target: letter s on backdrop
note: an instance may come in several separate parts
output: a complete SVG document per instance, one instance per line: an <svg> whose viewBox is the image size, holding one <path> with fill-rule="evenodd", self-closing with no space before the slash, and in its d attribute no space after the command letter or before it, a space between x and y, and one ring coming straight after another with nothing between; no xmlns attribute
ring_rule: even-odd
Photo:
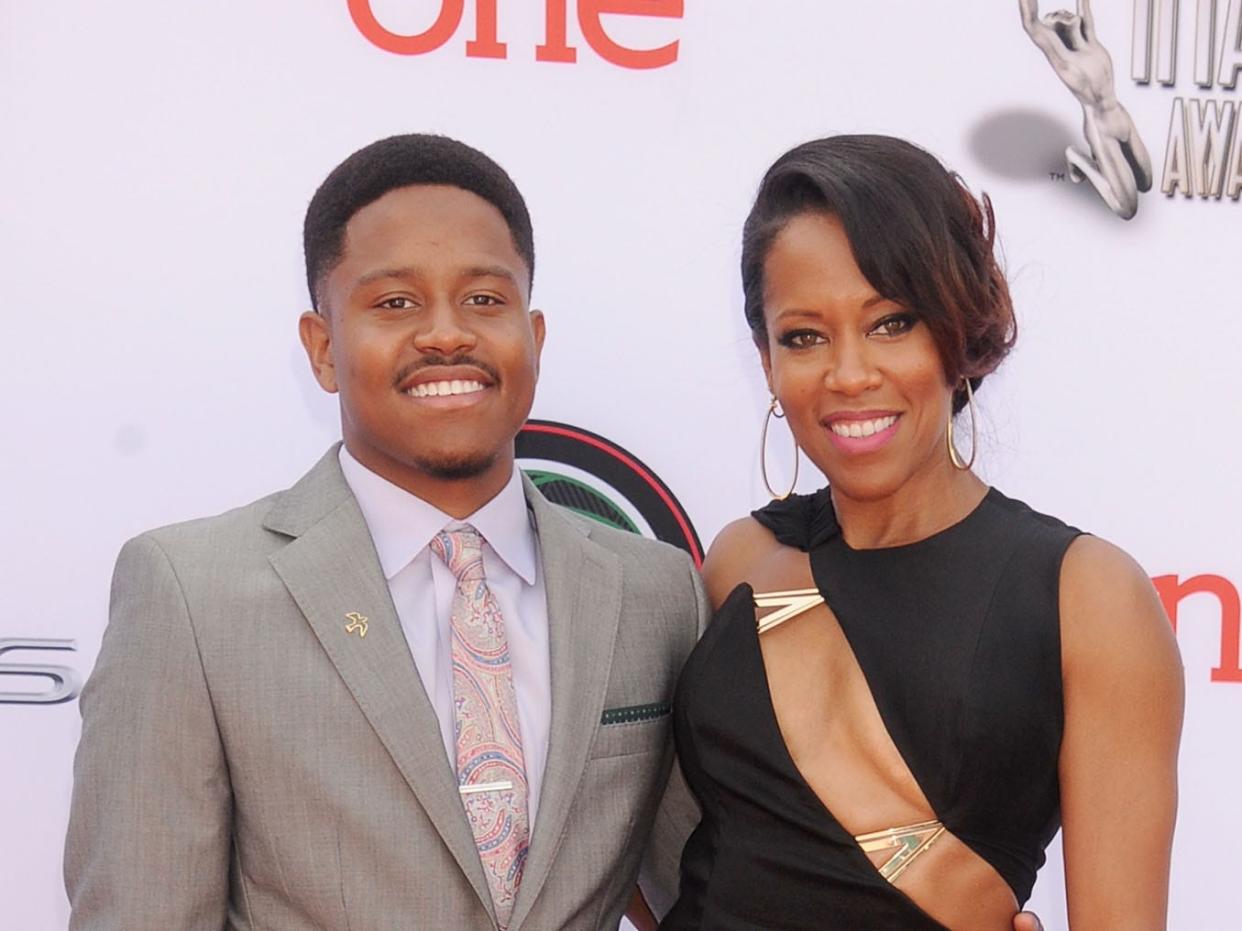
<svg viewBox="0 0 1242 931"><path fill-rule="evenodd" d="M0 662L0 677L8 676L39 677L52 680L52 687L42 692L0 690L0 704L55 704L69 701L77 697L80 690L80 681L76 671L65 666ZM74 640L27 638L0 638L0 657L11 651L51 650L72 651L77 647Z"/></svg>

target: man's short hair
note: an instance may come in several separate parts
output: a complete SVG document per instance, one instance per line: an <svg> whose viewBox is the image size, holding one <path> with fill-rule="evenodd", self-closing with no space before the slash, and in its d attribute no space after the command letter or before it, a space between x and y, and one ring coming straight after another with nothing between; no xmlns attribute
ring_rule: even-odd
<svg viewBox="0 0 1242 931"><path fill-rule="evenodd" d="M379 140L353 153L329 174L312 197L305 217L303 235L307 282L313 308L320 310L322 283L342 257L346 224L360 210L394 189L418 185L449 185L473 193L496 207L507 223L517 252L527 265L529 278L533 282L534 254L532 223L523 197L505 170L482 152L446 136L426 134L404 134Z"/></svg>

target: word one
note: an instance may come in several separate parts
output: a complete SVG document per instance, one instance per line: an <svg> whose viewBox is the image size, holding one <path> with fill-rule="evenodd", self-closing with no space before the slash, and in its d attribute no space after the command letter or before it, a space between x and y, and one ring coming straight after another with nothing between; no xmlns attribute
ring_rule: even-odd
<svg viewBox="0 0 1242 931"><path fill-rule="evenodd" d="M677 40L653 49L634 49L617 43L605 30L602 18L607 15L627 15L681 20L684 12L684 0L576 0L576 17L582 36L597 55L611 64L632 69L652 69L670 65L678 59L679 44ZM396 33L380 23L373 8L373 0L348 0L348 8L355 24L365 38L384 51L402 55L420 55L442 48L457 32L465 13L465 0L439 0L429 4L424 0L418 3L419 8L439 6L437 17L425 31L413 34ZM576 63L578 50L568 42L569 0L545 0L544 41L535 48L535 59L540 62ZM474 37L465 43L465 55L471 58L508 59L508 46L498 36L498 5L503 0L475 0Z"/></svg>

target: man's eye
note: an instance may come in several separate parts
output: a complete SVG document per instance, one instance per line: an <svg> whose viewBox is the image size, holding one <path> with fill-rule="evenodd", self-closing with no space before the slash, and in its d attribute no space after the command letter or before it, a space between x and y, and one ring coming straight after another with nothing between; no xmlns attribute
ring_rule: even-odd
<svg viewBox="0 0 1242 931"><path fill-rule="evenodd" d="M476 306L480 307L487 306L500 306L503 302L501 299L493 295L487 294L474 294L469 296L465 299L465 303L470 306Z"/></svg>
<svg viewBox="0 0 1242 931"><path fill-rule="evenodd" d="M404 296L393 296L385 299L377 303L376 307L392 310L403 310L412 309L417 306L411 298Z"/></svg>
<svg viewBox="0 0 1242 931"><path fill-rule="evenodd" d="M810 347L824 341L823 337L814 330L803 329L790 331L781 335L778 339L779 344L788 348L801 349Z"/></svg>
<svg viewBox="0 0 1242 931"><path fill-rule="evenodd" d="M900 313L884 317L873 326L871 332L886 336L895 336L903 334L911 330L917 322L917 318L911 313Z"/></svg>

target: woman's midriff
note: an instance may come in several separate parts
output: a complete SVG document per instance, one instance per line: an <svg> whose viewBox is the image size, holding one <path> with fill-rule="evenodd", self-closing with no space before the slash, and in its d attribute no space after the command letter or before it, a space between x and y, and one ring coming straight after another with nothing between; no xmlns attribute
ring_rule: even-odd
<svg viewBox="0 0 1242 931"><path fill-rule="evenodd" d="M760 635L759 644L773 709L785 748L808 788L818 797L828 813L854 836L933 820L937 817L888 733L865 678L836 619L823 604ZM1018 905L1007 883L984 859L946 830L895 879L894 886L939 923L957 931L1009 931ZM763 580L787 588L806 587L810 577L791 576L783 571L780 578ZM878 871L893 854L883 850L865 854Z"/></svg>

